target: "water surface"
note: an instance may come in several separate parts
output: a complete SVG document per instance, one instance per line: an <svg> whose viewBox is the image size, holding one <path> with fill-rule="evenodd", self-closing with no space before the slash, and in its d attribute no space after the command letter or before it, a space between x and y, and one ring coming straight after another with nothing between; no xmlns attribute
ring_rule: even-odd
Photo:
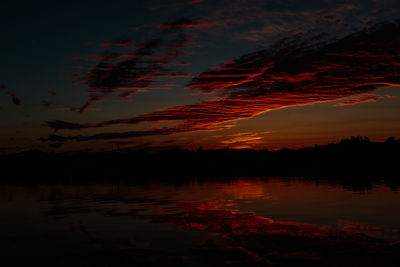
<svg viewBox="0 0 400 267"><path fill-rule="evenodd" d="M369 190L357 191L347 189L333 183L318 183L312 180L286 179L250 179L242 178L233 180L216 180L178 184L155 182L144 184L109 183L95 184L57 184L33 186L1 185L1 245L6 263L23 264L31 263L90 266L133 265L156 265L165 264L206 266L210 264L256 264L283 266L292 262L304 261L308 264L326 266L347 263L351 266L364 263L356 261L357 253L374 257L367 262L388 260L389 267L396 260L400 238L400 194L386 185L374 185Z"/></svg>

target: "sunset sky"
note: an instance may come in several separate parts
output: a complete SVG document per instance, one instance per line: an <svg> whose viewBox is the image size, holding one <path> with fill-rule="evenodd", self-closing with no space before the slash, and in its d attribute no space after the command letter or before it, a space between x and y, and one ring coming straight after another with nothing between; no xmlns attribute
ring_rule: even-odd
<svg viewBox="0 0 400 267"><path fill-rule="evenodd" d="M391 136L400 137L400 2L396 0L282 0L189 0L101 1L4 1L1 8L0 25L2 36L0 44L0 153L8 153L31 149L59 152L77 150L103 151L115 149L118 142L122 147L155 150L179 146L188 149L226 147L264 149L293 148L333 142L352 136L366 136L380 142Z"/></svg>

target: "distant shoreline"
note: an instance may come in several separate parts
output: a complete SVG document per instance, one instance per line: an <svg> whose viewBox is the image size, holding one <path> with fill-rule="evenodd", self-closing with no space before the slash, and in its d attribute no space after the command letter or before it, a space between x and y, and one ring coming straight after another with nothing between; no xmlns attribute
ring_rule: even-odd
<svg viewBox="0 0 400 267"><path fill-rule="evenodd" d="M282 176L323 177L355 183L361 183L375 181L382 178L396 186L400 183L400 169L398 163L398 157L400 153L400 139L390 138L383 142L373 142L365 137L353 137L337 143L298 149L282 149L277 151L242 149L199 150L194 151L176 148L159 152L154 154L141 150L125 150L95 153L86 152L64 153L48 153L37 151L26 151L9 155L0 155L1 168L3 169L2 181L48 181L64 179L81 181L114 180L125 180L138 182L150 179L171 180L188 180L194 177L205 179L209 177L237 177L241 176L256 177Z"/></svg>

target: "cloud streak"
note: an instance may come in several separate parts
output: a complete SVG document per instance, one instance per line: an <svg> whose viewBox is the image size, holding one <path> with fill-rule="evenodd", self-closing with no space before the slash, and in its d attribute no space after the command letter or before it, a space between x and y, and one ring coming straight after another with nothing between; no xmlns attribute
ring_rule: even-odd
<svg viewBox="0 0 400 267"><path fill-rule="evenodd" d="M189 28L199 28L210 27L214 25L213 23L205 22L198 22L191 19L183 18L179 19L175 19L164 24L160 25L160 28L165 29L170 29Z"/></svg>
<svg viewBox="0 0 400 267"><path fill-rule="evenodd" d="M4 91L7 95L11 96L12 103L16 105L20 105L21 104L21 100L20 99L16 94L11 91L6 91L6 85L2 84L0 86L0 91Z"/></svg>
<svg viewBox="0 0 400 267"><path fill-rule="evenodd" d="M170 79L185 77L191 77L188 73L182 70L183 64L177 59L185 54L183 50L189 45L191 38L185 29L190 28L206 27L211 26L210 24L197 22L191 19L175 19L167 22L159 26L160 30L156 32L152 38L142 41L135 41L127 37L116 39L99 45L104 48L118 48L118 49L104 51L101 55L94 57L100 60L97 64L89 67L88 71L83 72L79 71L74 75L74 81L87 84L87 101L83 106L70 109L76 110L82 113L95 102L103 101L104 97L108 95L115 95L119 98L125 99L129 98L137 92L156 89L168 89L175 84Z"/></svg>
<svg viewBox="0 0 400 267"><path fill-rule="evenodd" d="M355 99L353 99L338 103L336 106L345 106L359 104L367 102L374 102L384 97L380 95L370 95L372 96L367 96Z"/></svg>
<svg viewBox="0 0 400 267"><path fill-rule="evenodd" d="M399 21L391 23L374 26L338 40L322 41L316 37L306 39L302 36L297 35L291 38L281 40L269 48L242 56L232 61L206 71L191 80L187 86L198 92L215 96L218 100L208 101L193 105L185 105L147 113L130 118L117 119L95 123L80 124L61 121L51 121L46 124L55 130L79 130L121 124L135 125L144 122L152 122L173 121L180 122L176 126L119 133L105 133L88 136L74 136L62 137L68 140L76 140L81 141L103 139L113 139L152 135L164 135L209 130L218 130L230 127L230 122L253 117L259 114L272 110L299 105L307 105L319 102L332 101L360 94L368 93L380 87L384 87L400 85L400 28Z"/></svg>

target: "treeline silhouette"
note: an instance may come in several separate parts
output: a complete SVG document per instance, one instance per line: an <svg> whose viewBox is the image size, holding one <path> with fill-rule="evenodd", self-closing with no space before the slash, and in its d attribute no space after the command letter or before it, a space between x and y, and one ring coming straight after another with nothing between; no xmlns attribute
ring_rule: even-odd
<svg viewBox="0 0 400 267"><path fill-rule="evenodd" d="M175 148L154 153L150 153L144 150L119 150L99 153L83 152L49 153L31 150L8 155L0 155L0 159L3 172L2 179L9 182L16 181L29 182L67 180L76 181L127 180L137 182L145 182L152 179L175 181L185 181L192 178L206 179L212 177L264 176L313 177L313 179L326 179L339 180L344 183L348 183L351 187L356 186L367 187L374 183L382 180L395 189L400 181L399 175L400 171L399 166L400 140L392 137L383 142L372 142L366 137L357 136L342 140L338 143L295 149L282 149L277 151L244 149L229 149L207 150L200 148L194 151L179 148Z"/></svg>

